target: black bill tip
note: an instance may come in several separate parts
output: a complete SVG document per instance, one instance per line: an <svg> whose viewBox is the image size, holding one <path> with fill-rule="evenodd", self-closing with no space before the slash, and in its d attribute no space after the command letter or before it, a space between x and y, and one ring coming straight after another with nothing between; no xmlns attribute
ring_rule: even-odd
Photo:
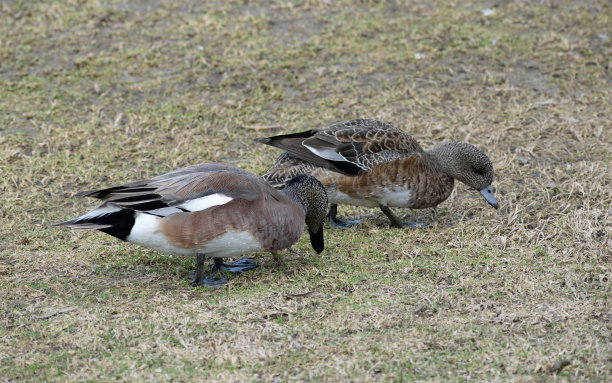
<svg viewBox="0 0 612 383"><path fill-rule="evenodd" d="M500 208L494 196L493 189L491 185L490 185L480 190L480 192L484 197L489 204L496 209Z"/></svg>

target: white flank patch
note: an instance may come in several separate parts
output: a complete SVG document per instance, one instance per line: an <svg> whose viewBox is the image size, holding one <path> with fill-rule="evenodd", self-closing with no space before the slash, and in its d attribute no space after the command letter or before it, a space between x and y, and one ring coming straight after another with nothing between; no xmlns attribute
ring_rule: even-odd
<svg viewBox="0 0 612 383"><path fill-rule="evenodd" d="M241 232L227 232L201 245L198 249L198 253L203 253L210 257L218 257L222 258L227 257L233 257L254 251L258 251L262 249L260 244L252 234L246 231Z"/></svg>
<svg viewBox="0 0 612 383"><path fill-rule="evenodd" d="M380 205L385 205L391 207L410 207L412 204L413 193L409 190L403 189L404 190L393 191L389 191L385 192L380 200Z"/></svg>
<svg viewBox="0 0 612 383"><path fill-rule="evenodd" d="M176 207L185 209L192 212L195 211L199 211L207 209L211 207L219 205L223 205L234 199L223 194L217 193L211 195L187 201Z"/></svg>
<svg viewBox="0 0 612 383"><path fill-rule="evenodd" d="M78 220L84 220L96 217L100 217L111 213L119 211L123 209L108 203L90 211L82 216L78 217Z"/></svg>
<svg viewBox="0 0 612 383"><path fill-rule="evenodd" d="M304 146L314 154L320 157L328 160L337 161L341 161L348 162L346 158L345 158L334 150L332 149L320 149L314 148L309 146L304 143L301 144Z"/></svg>
<svg viewBox="0 0 612 383"><path fill-rule="evenodd" d="M330 203L346 204L358 206L371 207L377 207L380 205L392 207L410 207L413 203L412 198L413 194L410 190L385 191L382 195L372 196L369 198L354 198L338 190L328 189L327 191L328 199Z"/></svg>
<svg viewBox="0 0 612 383"><path fill-rule="evenodd" d="M134 225L130 233L126 239L129 242L133 243L164 253L179 255L195 255L196 251L193 249L185 249L171 244L159 230L159 223L162 218L160 217L145 213L137 213L136 216Z"/></svg>

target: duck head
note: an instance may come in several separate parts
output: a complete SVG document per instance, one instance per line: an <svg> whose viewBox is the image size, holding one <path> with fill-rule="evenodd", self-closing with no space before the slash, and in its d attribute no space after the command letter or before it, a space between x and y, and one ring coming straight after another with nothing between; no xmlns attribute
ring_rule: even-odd
<svg viewBox="0 0 612 383"><path fill-rule="evenodd" d="M316 178L309 175L301 174L291 179L283 191L287 195L303 207L305 211L305 222L308 228L312 247L319 254L324 248L323 226L325 225L328 201L326 192L322 184Z"/></svg>
<svg viewBox="0 0 612 383"><path fill-rule="evenodd" d="M479 191L490 205L496 209L499 207L494 195L494 191L491 185L494 177L494 172L492 163L486 154L476 147L470 144L462 142L452 142L438 146L429 152L436 157L436 161L440 166L442 171L448 175Z"/></svg>

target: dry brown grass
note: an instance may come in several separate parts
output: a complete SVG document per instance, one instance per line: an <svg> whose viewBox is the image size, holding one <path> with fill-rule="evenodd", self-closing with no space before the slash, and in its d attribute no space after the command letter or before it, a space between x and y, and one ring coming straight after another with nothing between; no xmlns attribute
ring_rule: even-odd
<svg viewBox="0 0 612 383"><path fill-rule="evenodd" d="M266 4L254 2L4 2L0 9L0 160L0 333L0 381L212 380L217 381L466 381L606 381L612 373L612 313L610 281L612 277L612 171L610 3L604 1L568 2L362 2L307 1ZM317 258L304 239L297 247L307 258L286 254L286 265L279 269L268 254L259 254L262 268L231 279L228 288L213 290L191 287L185 276L194 267L192 259L172 258L117 241L100 233L73 233L50 225L85 211L92 203L73 198L75 191L146 177L193 163L215 161L234 163L261 174L279 153L251 142L254 137L315 127L356 116L387 120L415 135L426 148L448 140L468 141L484 149L495 163L498 212L462 184L438 209L434 226L426 230L388 229L385 217L374 209L341 207L340 215L363 215L364 223L352 230L327 230L327 250ZM428 210L408 213L430 222ZM72 306L74 310L40 318ZM495 10L489 17L481 13L486 7Z"/></svg>

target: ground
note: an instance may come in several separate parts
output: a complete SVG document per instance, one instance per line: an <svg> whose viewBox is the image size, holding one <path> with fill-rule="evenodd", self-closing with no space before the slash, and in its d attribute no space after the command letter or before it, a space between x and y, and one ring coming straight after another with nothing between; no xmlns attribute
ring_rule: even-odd
<svg viewBox="0 0 612 383"><path fill-rule="evenodd" d="M0 328L0 381L366 381L607 381L612 373L612 170L611 4L607 1L391 1L140 1L22 1L0 2ZM426 149L450 140L467 141L482 148L493 161L499 210L491 209L478 193L459 183L450 198L438 207L435 220L429 210L395 212L432 223L428 229L390 229L379 210L340 206L340 216L362 216L364 222L349 231L326 228L326 251L316 256L305 235L295 248L305 256L286 253L281 267L266 253L255 255L263 267L231 278L227 288L193 288L185 276L194 269L195 259L161 255L96 232L73 232L52 224L77 216L96 204L76 197L75 192L131 181L200 162L227 162L261 175L281 152L252 142L255 137L304 130L355 117L383 119L413 134Z"/></svg>

